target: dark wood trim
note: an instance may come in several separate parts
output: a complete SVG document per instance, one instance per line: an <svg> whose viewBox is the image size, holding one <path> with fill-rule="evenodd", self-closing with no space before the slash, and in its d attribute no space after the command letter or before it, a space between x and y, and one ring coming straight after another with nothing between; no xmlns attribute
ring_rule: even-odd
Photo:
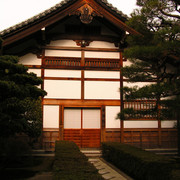
<svg viewBox="0 0 180 180"><path fill-rule="evenodd" d="M158 128L124 128L124 131L151 131L149 132L154 131L158 132ZM175 128L162 128L162 131L177 131L177 129ZM104 130L109 131L119 131L119 128L107 128Z"/></svg>
<svg viewBox="0 0 180 180"><path fill-rule="evenodd" d="M84 97L85 86L84 79L84 70L81 70L81 98L83 101ZM85 65L85 53L83 49L81 52L81 67L84 67Z"/></svg>
<svg viewBox="0 0 180 180"><path fill-rule="evenodd" d="M81 81L81 78L76 78L62 77L44 77L45 80L68 80Z"/></svg>
<svg viewBox="0 0 180 180"><path fill-rule="evenodd" d="M90 70L105 71L119 71L119 68L111 68L107 67L109 68L103 67L87 67L73 66L66 66L54 67L53 65L51 66L46 66L45 69L63 69L70 70L68 69L75 70Z"/></svg>
<svg viewBox="0 0 180 180"><path fill-rule="evenodd" d="M42 68L41 71L41 77L43 81L41 85L41 89L45 90L44 89L44 68Z"/></svg>
<svg viewBox="0 0 180 180"><path fill-rule="evenodd" d="M106 122L105 115L105 106L102 106L101 109L101 119L100 117L101 121L101 142L105 142L105 126Z"/></svg>
<svg viewBox="0 0 180 180"><path fill-rule="evenodd" d="M85 89L84 76L84 70L81 70L81 99L84 100Z"/></svg>
<svg viewBox="0 0 180 180"><path fill-rule="evenodd" d="M81 81L82 79L83 83L85 81L110 81L119 82L119 79L113 79L99 78L84 78L84 72L83 74L84 70L81 71L81 77L83 78L76 78L70 77L72 78L66 77L44 77L45 80L68 80Z"/></svg>
<svg viewBox="0 0 180 180"><path fill-rule="evenodd" d="M110 79L106 78L86 78L83 80L88 81L113 81L117 82L115 81L119 82L119 79L115 79L111 78L113 79L108 78Z"/></svg>
<svg viewBox="0 0 180 180"><path fill-rule="evenodd" d="M58 132L59 130L59 128L43 128L43 131L53 131Z"/></svg>
<svg viewBox="0 0 180 180"><path fill-rule="evenodd" d="M42 65L24 65L24 66L29 68L30 69L41 69L42 67Z"/></svg>
<svg viewBox="0 0 180 180"><path fill-rule="evenodd" d="M120 106L120 101L118 100L83 100L79 99L81 100L69 99L43 99L43 104L46 105L63 105L65 107L93 107L110 106Z"/></svg>
<svg viewBox="0 0 180 180"><path fill-rule="evenodd" d="M71 47L55 46L42 46L43 49L50 50L66 50L70 51L68 50L75 51L83 51L81 50L86 51L101 52L118 52L122 51L122 50L114 48L99 48L83 47Z"/></svg>
<svg viewBox="0 0 180 180"><path fill-rule="evenodd" d="M162 138L161 127L161 121L159 117L161 108L159 103L158 105L158 109L159 109L158 113L157 117L158 115L158 141L160 148L162 143L160 142L162 142Z"/></svg>
<svg viewBox="0 0 180 180"><path fill-rule="evenodd" d="M85 65L85 51L83 49L81 52L81 66L84 67Z"/></svg>

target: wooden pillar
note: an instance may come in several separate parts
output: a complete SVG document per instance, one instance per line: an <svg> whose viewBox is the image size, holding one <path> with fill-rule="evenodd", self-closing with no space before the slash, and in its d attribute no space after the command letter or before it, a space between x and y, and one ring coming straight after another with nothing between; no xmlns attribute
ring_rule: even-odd
<svg viewBox="0 0 180 180"><path fill-rule="evenodd" d="M80 136L80 146L82 149L83 145L83 109L81 107L81 123Z"/></svg>
<svg viewBox="0 0 180 180"><path fill-rule="evenodd" d="M64 130L64 106L61 106L60 104L59 109L59 140L63 140Z"/></svg>
<svg viewBox="0 0 180 180"><path fill-rule="evenodd" d="M43 58L45 55L45 50L42 50L41 61L41 77L42 81L43 81L41 85L41 89L44 90L44 70L45 72L44 68L43 64L44 64ZM42 96L42 102L41 106L42 110L42 134L40 139L41 143L40 141L42 148L44 145L44 139L43 141L44 137L43 125L44 115L44 99Z"/></svg>
<svg viewBox="0 0 180 180"><path fill-rule="evenodd" d="M105 106L102 106L101 109L101 142L105 142L106 140L105 134L106 136L105 131Z"/></svg>
<svg viewBox="0 0 180 180"><path fill-rule="evenodd" d="M161 121L159 115L160 117L160 110L161 112L160 106L158 103L158 146L161 147L162 143L162 139L161 135L162 137L161 128Z"/></svg>
<svg viewBox="0 0 180 180"><path fill-rule="evenodd" d="M84 70L81 70L81 98L83 101L84 97ZM85 53L83 49L81 52L81 67L84 67L85 63Z"/></svg>
<svg viewBox="0 0 180 180"><path fill-rule="evenodd" d="M122 112L124 108L123 93L123 89L122 91L123 85L123 77L121 69L123 66L123 59L122 52L120 52L120 112ZM120 142L123 143L124 141L124 120L121 119L120 122L120 131L121 129L120 134Z"/></svg>
<svg viewBox="0 0 180 180"><path fill-rule="evenodd" d="M43 81L41 85L41 89L45 90L44 89L44 70L45 72L44 67L44 61L45 51L43 48L42 52L41 65L41 78Z"/></svg>

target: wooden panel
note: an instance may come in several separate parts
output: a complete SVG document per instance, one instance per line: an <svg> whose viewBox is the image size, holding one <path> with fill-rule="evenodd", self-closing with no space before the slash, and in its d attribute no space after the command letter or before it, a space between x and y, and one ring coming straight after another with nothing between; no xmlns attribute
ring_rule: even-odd
<svg viewBox="0 0 180 180"><path fill-rule="evenodd" d="M79 129L64 129L64 140L72 141L76 143L79 147L100 147L100 129L81 129L83 130Z"/></svg>
<svg viewBox="0 0 180 180"><path fill-rule="evenodd" d="M79 129L64 129L64 140L71 141L75 142L80 148L81 145L81 130Z"/></svg>
<svg viewBox="0 0 180 180"><path fill-rule="evenodd" d="M100 147L100 129L83 129L82 132L82 143L81 147L85 148L86 147L94 147L92 148L96 147Z"/></svg>
<svg viewBox="0 0 180 180"><path fill-rule="evenodd" d="M177 148L177 129L172 129L168 128L164 129L161 129L161 133L159 135L159 131L158 128L147 128L143 129L129 128L124 128L124 143L129 144L140 147L145 149L146 148ZM109 141L114 142L120 142L120 139L121 133L120 129L105 129L105 138L107 143ZM161 137L158 136L160 135Z"/></svg>
<svg viewBox="0 0 180 180"><path fill-rule="evenodd" d="M49 131L43 131L42 137L43 139L42 144L43 142L42 146L43 144L43 149L45 149L47 151L53 151L55 148L55 141L58 140L59 140L59 132L54 129L49 129Z"/></svg>
<svg viewBox="0 0 180 180"><path fill-rule="evenodd" d="M177 146L177 131L174 130L176 129L162 129L161 134L162 146L167 147L167 148L170 147L176 148Z"/></svg>

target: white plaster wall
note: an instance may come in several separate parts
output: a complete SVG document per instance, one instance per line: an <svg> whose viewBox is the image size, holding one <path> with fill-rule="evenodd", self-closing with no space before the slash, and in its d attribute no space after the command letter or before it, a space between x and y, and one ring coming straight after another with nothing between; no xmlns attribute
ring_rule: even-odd
<svg viewBox="0 0 180 180"><path fill-rule="evenodd" d="M21 57L20 56L19 63L19 64L28 65L41 65L41 59L38 59L36 55L30 53L25 55Z"/></svg>
<svg viewBox="0 0 180 180"><path fill-rule="evenodd" d="M120 79L120 72L116 71L85 71L85 78L103 78L112 79L110 78L116 79Z"/></svg>
<svg viewBox="0 0 180 180"><path fill-rule="evenodd" d="M28 72L32 72L38 76L39 77L41 77L41 69L28 69Z"/></svg>
<svg viewBox="0 0 180 180"><path fill-rule="evenodd" d="M124 121L124 128L158 128L158 121L137 121L133 120L135 121Z"/></svg>
<svg viewBox="0 0 180 180"><path fill-rule="evenodd" d="M174 127L177 123L177 121L176 120L170 121L165 120L161 121L161 127L164 128L174 128Z"/></svg>
<svg viewBox="0 0 180 180"><path fill-rule="evenodd" d="M119 82L105 81L85 81L85 99L120 99L120 91L119 93L120 84Z"/></svg>
<svg viewBox="0 0 180 180"><path fill-rule="evenodd" d="M81 71L77 70L63 70L57 69L59 70L53 69L45 69L45 77L68 77L77 78L81 78Z"/></svg>
<svg viewBox="0 0 180 180"><path fill-rule="evenodd" d="M100 110L96 109L84 109L83 112L83 128L88 129L99 129L100 127Z"/></svg>
<svg viewBox="0 0 180 180"><path fill-rule="evenodd" d="M65 109L64 112L64 128L67 129L80 129L81 127L81 109Z"/></svg>
<svg viewBox="0 0 180 180"><path fill-rule="evenodd" d="M120 57L120 53L118 52L97 52L89 51L85 51L85 58L99 58L114 59L119 59Z"/></svg>
<svg viewBox="0 0 180 180"><path fill-rule="evenodd" d="M105 116L106 122L106 123L105 127L108 128L120 128L120 120L115 118L117 117L117 115L120 111L120 106L106 106L105 110L106 114Z"/></svg>
<svg viewBox="0 0 180 180"><path fill-rule="evenodd" d="M45 56L49 56L62 57L81 57L81 51L76 51L62 50L45 50Z"/></svg>
<svg viewBox="0 0 180 180"><path fill-rule="evenodd" d="M59 106L55 105L44 105L43 108L43 128L59 128Z"/></svg>
<svg viewBox="0 0 180 180"><path fill-rule="evenodd" d="M113 43L101 41L93 41L93 43L92 41L88 47L95 48L114 48L119 49L113 45L115 44Z"/></svg>
<svg viewBox="0 0 180 180"><path fill-rule="evenodd" d="M48 94L47 95L45 98L51 98L68 99L80 99L81 97L81 81L62 80L61 80L44 80L44 87Z"/></svg>
<svg viewBox="0 0 180 180"><path fill-rule="evenodd" d="M77 47L76 42L72 40L58 40L54 41L50 41L52 42L48 45L51 46L57 46L70 47Z"/></svg>

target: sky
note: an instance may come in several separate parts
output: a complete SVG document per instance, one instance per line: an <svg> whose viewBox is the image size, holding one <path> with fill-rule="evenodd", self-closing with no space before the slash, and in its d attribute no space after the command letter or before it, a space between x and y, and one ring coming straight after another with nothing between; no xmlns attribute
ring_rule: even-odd
<svg viewBox="0 0 180 180"><path fill-rule="evenodd" d="M0 0L0 31L10 27L36 15L62 1L60 0ZM136 8L136 0L108 0L108 2L112 4L115 8L116 7L125 14L129 16L132 11Z"/></svg>

